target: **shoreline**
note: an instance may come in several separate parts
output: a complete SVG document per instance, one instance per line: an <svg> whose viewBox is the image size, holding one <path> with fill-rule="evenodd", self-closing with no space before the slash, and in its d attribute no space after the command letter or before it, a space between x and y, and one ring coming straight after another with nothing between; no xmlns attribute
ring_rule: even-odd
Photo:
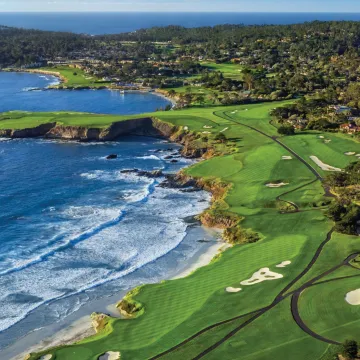
<svg viewBox="0 0 360 360"><path fill-rule="evenodd" d="M75 318L63 327L53 324L40 329L34 330L7 347L1 350L0 353L9 353L10 357L6 359L10 360L24 360L28 354L41 351L45 351L50 348L61 346L69 345L96 334L91 319L91 313L83 315L89 311L88 307L92 307L91 303L85 305L80 312L81 308L69 316ZM160 281L171 281L189 276L194 272L199 269L210 264L213 259L232 246L221 240L215 240L203 245L208 245L206 249L199 249L189 260L185 266L175 271L175 273ZM130 290L123 290L118 293L107 297L101 298L96 301L99 305L103 307L104 313L116 318L122 318L121 313L117 310L116 305ZM50 336L42 337L40 333L45 332L54 325L60 329L52 332ZM16 353L19 343L21 348L20 352ZM78 312L80 316L76 316ZM29 343L27 347L25 343Z"/></svg>
<svg viewBox="0 0 360 360"><path fill-rule="evenodd" d="M42 75L47 75L55 77L59 80L59 83L55 85L48 85L44 90L58 90L62 91L67 90L105 90L118 91L123 90L127 93L144 93L153 94L157 96L161 97L171 103L171 108L174 109L177 104L176 100L167 96L161 91L157 89L152 89L148 90L142 89L130 90L125 90L119 87L113 87L108 85L96 86L90 86L86 85L77 87L61 88L56 87L62 84L67 84L68 79L56 71L52 72L52 71L36 69L17 69L1 70L0 68L0 72L4 72L11 73L11 72L18 73L26 73Z"/></svg>
<svg viewBox="0 0 360 360"><path fill-rule="evenodd" d="M80 341L82 339L95 334L91 321L90 316L92 312L106 313L114 317L121 317L115 305L132 289L128 289L120 290L114 295L105 295L86 304L66 318L61 320L60 323L53 323L39 329L32 331L24 336L19 338L12 344L0 350L0 354L4 359L21 360L30 352L36 352L56 346L65 345ZM193 229L207 229L213 233L211 240L203 243L196 252L196 254L191 255L185 266L175 269L165 269L166 275L156 280L155 283L165 280L174 280L188 276L198 269L209 264L218 253L225 250L230 246L223 241L218 239L220 230L213 228L207 228L200 224L194 227L189 226L186 231L186 235L179 245L183 244ZM212 204L209 201L208 208ZM212 192L208 191L209 195ZM175 250L174 248L170 253Z"/></svg>

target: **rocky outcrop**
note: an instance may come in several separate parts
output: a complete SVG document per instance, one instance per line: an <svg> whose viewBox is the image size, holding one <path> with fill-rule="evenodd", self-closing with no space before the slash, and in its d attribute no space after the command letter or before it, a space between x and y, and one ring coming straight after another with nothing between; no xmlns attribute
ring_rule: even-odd
<svg viewBox="0 0 360 360"><path fill-rule="evenodd" d="M103 330L106 326L107 325L110 318L108 315L101 313L92 313L91 316L92 321L92 325L94 329L96 332L97 333Z"/></svg>
<svg viewBox="0 0 360 360"><path fill-rule="evenodd" d="M99 140L101 130L96 128L88 128L84 127L72 126L56 125L47 132L44 136L45 138L56 139L72 140L87 141L95 141Z"/></svg>
<svg viewBox="0 0 360 360"><path fill-rule="evenodd" d="M43 137L50 139L74 140L81 141L112 141L117 139L123 135L136 135L158 137L162 137L181 144L184 146L181 152L181 155L188 158L198 158L204 156L208 150L205 143L199 142L195 134L176 126L158 119L149 117L143 118L133 119L115 122L106 128L90 128L79 126L70 126L53 123L44 124L34 128L29 128L18 130L14 130L10 129L0 130L0 137L17 138Z"/></svg>
<svg viewBox="0 0 360 360"><path fill-rule="evenodd" d="M19 138L24 138L41 137L45 136L52 128L56 126L56 123L46 123L33 128L29 128L18 130L13 130L9 129L5 130L0 130L0 137Z"/></svg>

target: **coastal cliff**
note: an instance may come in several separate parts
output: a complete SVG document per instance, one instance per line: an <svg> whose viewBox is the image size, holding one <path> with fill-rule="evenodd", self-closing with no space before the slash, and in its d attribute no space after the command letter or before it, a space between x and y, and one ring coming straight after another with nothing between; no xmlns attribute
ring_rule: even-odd
<svg viewBox="0 0 360 360"><path fill-rule="evenodd" d="M88 141L113 141L124 135L133 135L159 137L165 138L183 145L182 155L191 158L198 158L203 156L208 150L207 146L203 144L195 143L195 134L185 130L181 127L175 126L171 124L155 118L146 117L144 118L133 119L115 122L108 127L104 128L96 127L69 126L56 123L51 123L43 124L33 128L27 128L19 130L13 129L8 129L0 130L0 137L15 138L26 138L41 137L49 139L72 140L87 142Z"/></svg>

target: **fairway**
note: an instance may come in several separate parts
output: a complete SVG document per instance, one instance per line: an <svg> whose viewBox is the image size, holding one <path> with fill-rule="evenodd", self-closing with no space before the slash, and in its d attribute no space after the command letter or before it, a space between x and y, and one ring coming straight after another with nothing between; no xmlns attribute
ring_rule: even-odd
<svg viewBox="0 0 360 360"><path fill-rule="evenodd" d="M185 278L143 286L130 297L144 307L143 314L132 320L111 319L105 331L71 346L65 346L30 356L32 360L39 359L42 355L51 353L59 360L97 360L100 355L108 351L121 351L121 358L134 360L157 359L235 359L264 360L271 359L322 360L336 348L334 344L359 332L359 321L350 321L360 310L344 301L344 293L357 288L357 277L344 281L335 279L342 276L360 275L356 269L341 265L349 255L360 252L360 242L357 237L331 233L333 224L323 214L331 199L326 197L320 181L323 170L312 171L309 156L316 155L323 161L342 168L351 161L351 157L344 154L344 150L360 152L359 144L349 137L338 134L326 134L332 141L325 144L315 131L290 137L277 138L276 128L270 124L270 110L287 102L270 103L225 107L200 108L145 114L136 117L154 117L202 137L206 133L208 143L219 155L195 164L183 171L189 176L212 183L220 183L227 186L227 192L220 198L215 199L209 211L217 219L230 214L239 221L241 228L250 230L258 235L258 242L233 246L211 263ZM126 120L134 117L65 113L26 113L15 112L0 115L0 128L14 127L22 128L48 122L89 127L105 127L116 121ZM264 281L251 285L243 282L264 267L280 275L271 281ZM292 311L298 311L310 330L302 328ZM217 142L214 137L221 132L225 135L226 143ZM230 293L224 290L229 287L242 288L238 293ZM298 308L291 308L299 294ZM314 332L326 340L318 340L309 330ZM270 187L266 185L280 183L283 187ZM283 262L288 263L284 268L276 267ZM335 280L321 284L325 280Z"/></svg>

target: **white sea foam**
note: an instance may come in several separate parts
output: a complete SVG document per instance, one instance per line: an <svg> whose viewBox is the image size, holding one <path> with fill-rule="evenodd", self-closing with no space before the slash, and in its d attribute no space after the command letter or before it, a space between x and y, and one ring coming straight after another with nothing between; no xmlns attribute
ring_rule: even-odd
<svg viewBox="0 0 360 360"><path fill-rule="evenodd" d="M148 196L148 201L138 205L132 205L126 211L125 217L120 221L104 227L97 231L89 234L84 241L77 242L71 247L66 247L41 261L34 263L16 272L3 275L0 287L0 305L7 318L0 325L0 330L5 329L23 318L31 311L43 304L55 299L60 299L120 278L153 261L163 256L180 244L186 233L187 224L182 220L184 213L188 216L198 214L208 206L208 202L199 202L200 198L209 200L209 195L203 192L187 193L183 194L171 189L156 188L155 193ZM64 211L64 216L74 217L76 221L92 221L99 218L99 210L79 207L71 207ZM28 301L20 304L13 301L14 294L25 293L30 296L34 296L33 301ZM110 208L108 215L101 215L106 217L112 212Z"/></svg>
<svg viewBox="0 0 360 360"><path fill-rule="evenodd" d="M143 159L148 160L146 159L157 160L161 160L160 158L154 155L148 155L146 156L141 156L136 158L139 159Z"/></svg>

